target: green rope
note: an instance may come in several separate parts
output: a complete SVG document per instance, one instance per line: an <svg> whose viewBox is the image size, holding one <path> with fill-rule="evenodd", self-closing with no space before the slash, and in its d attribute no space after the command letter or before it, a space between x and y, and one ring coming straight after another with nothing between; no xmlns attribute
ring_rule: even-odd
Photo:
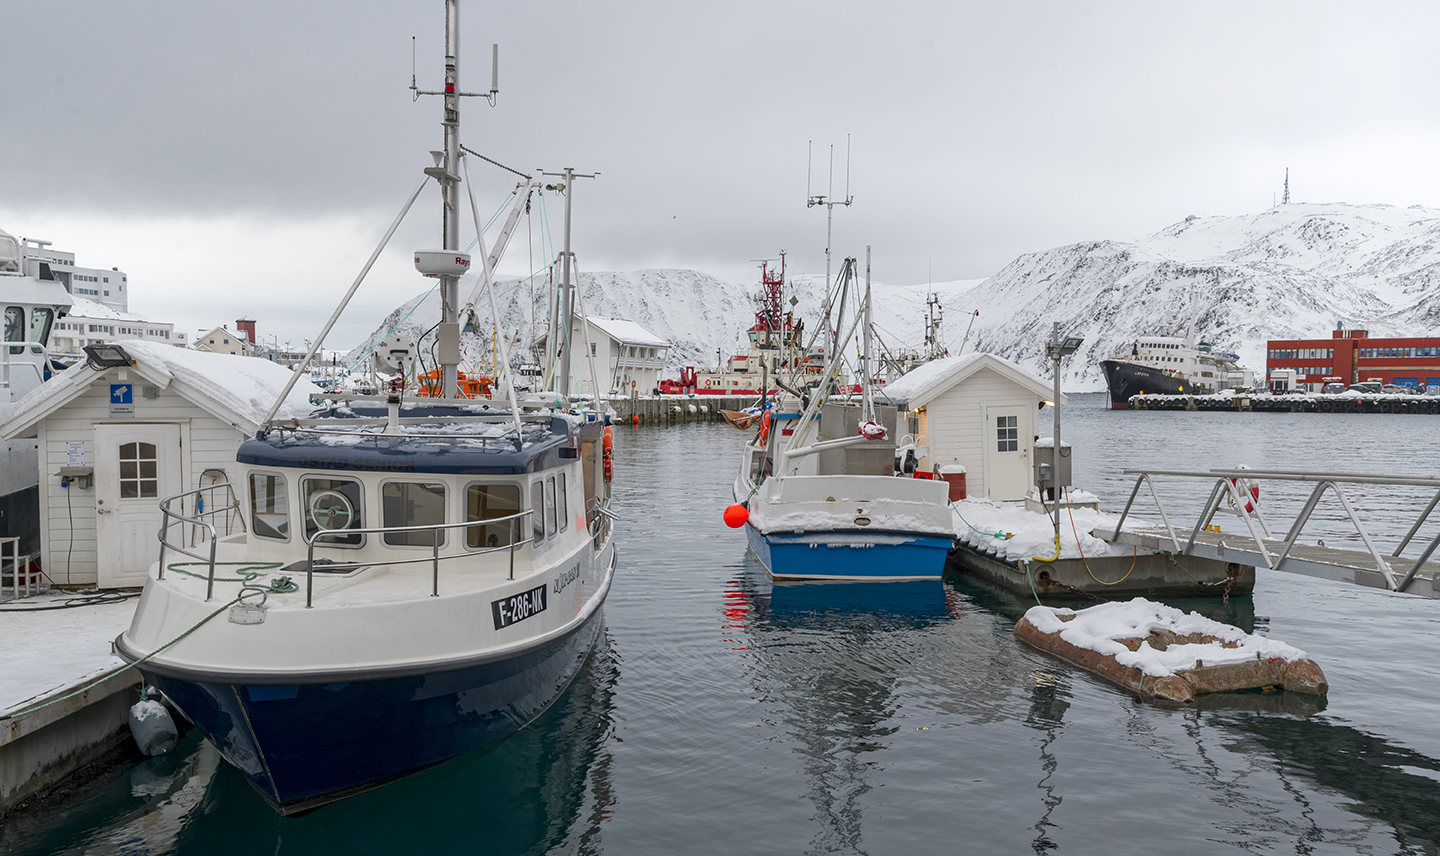
<svg viewBox="0 0 1440 856"><path fill-rule="evenodd" d="M254 579L266 575L264 570L242 570L238 578L222 578L228 582L240 582L244 583L241 593L162 646L113 672L108 673L93 682L55 699L28 709L5 715L0 719L11 720L22 718L85 693L105 682L136 667L176 644L225 611L243 600L248 591L259 590L277 594L292 593L299 590L299 586L287 576L278 577L267 586L259 586L253 583ZM177 565L196 565L209 563L193 562L172 564L168 568L175 572L202 579L209 577L182 570ZM222 564L244 565L251 569L263 565L269 570L279 567L280 563L252 563L239 562ZM141 697L146 697L142 686Z"/></svg>
<svg viewBox="0 0 1440 856"><path fill-rule="evenodd" d="M1030 565L1029 561L1023 561L1024 568L1026 573L1027 581L1029 583L1032 594L1035 597L1037 604L1043 606L1036 591L1030 572Z"/></svg>
<svg viewBox="0 0 1440 856"><path fill-rule="evenodd" d="M1001 531L993 532L986 532L975 527L967 521L955 506L952 500L949 505L959 519L968 527L977 533L1001 540L1008 540L1013 537L1013 533L1008 533Z"/></svg>
<svg viewBox="0 0 1440 856"><path fill-rule="evenodd" d="M242 566L236 571L237 577L215 577L216 582L240 582L244 588L254 586L254 580L267 575L269 571L280 568L282 563L278 562L216 562L216 566L227 565ZM286 576L279 576L264 589L269 592L279 594L293 593L299 590L299 585ZM210 567L208 562L198 561L194 562L176 562L167 566L167 570L199 579L209 579L209 573L195 573L182 569L188 566Z"/></svg>

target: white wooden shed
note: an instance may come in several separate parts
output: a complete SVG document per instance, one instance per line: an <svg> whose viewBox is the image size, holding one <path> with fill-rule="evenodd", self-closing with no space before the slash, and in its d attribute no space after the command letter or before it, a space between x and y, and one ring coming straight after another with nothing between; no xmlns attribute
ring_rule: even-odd
<svg viewBox="0 0 1440 856"><path fill-rule="evenodd" d="M34 438L38 441L41 567L56 584L117 588L143 585L149 565L158 558L159 500L186 490L238 477L235 456L240 442L253 435L292 372L269 361L176 348L170 345L136 340L116 342L132 360L131 366L99 368L85 362L57 375L22 399L0 433L6 439ZM309 396L321 390L302 380L287 399L278 416L301 416L311 411ZM237 483L239 502L246 501Z"/></svg>
<svg viewBox="0 0 1440 856"><path fill-rule="evenodd" d="M965 466L968 495L1006 501L1023 499L1033 483L1033 446L1039 432L1038 416L1041 405L1055 395L1047 383L1032 376L1009 360L985 352L927 362L886 386L876 400L891 403L911 417L918 433L928 439L929 454L919 460L919 470L938 472L949 464Z"/></svg>

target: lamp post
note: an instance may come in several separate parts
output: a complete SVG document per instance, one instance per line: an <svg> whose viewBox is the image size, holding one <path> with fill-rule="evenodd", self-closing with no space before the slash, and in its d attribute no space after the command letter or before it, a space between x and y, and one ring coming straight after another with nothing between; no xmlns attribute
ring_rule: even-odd
<svg viewBox="0 0 1440 856"><path fill-rule="evenodd" d="M1060 337L1060 326L1058 322L1052 322L1052 339L1046 346L1046 353L1053 363L1054 398L1052 403L1053 413L1053 445L1050 471L1055 533L1058 554L1058 541L1060 526L1060 493L1059 476L1061 449L1061 423L1059 410L1061 365L1063 357L1073 354L1083 342L1082 337L1067 337L1062 341Z"/></svg>

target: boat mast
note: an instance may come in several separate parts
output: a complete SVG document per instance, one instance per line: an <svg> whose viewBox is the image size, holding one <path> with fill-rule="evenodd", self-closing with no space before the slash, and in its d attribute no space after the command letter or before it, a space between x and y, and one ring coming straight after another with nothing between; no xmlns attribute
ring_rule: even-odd
<svg viewBox="0 0 1440 856"><path fill-rule="evenodd" d="M871 383L871 371L870 367L873 325L871 299L871 247L867 244L866 279L864 299L863 348L861 367L862 401L862 421L868 422L874 420L874 410Z"/></svg>
<svg viewBox="0 0 1440 856"><path fill-rule="evenodd" d="M594 178L600 174L580 174L568 166L560 173L543 173L543 175L561 177L563 181L545 188L562 192L565 198L563 247L561 262L561 279L557 287L557 301L556 312L559 321L552 329L555 351L555 389L561 398L568 401L570 390L571 351L570 330L575 301L574 294L575 284L571 282L573 255L571 249L571 236L573 183L575 178ZM595 395L599 398L598 380Z"/></svg>
<svg viewBox="0 0 1440 856"><path fill-rule="evenodd" d="M822 317L825 326L823 332L823 342L832 354L839 346L839 329L831 329L831 312L832 308L830 291L831 271L831 243L833 223L833 209L836 205L851 206L853 198L848 191L849 163L849 135L847 135L847 161L846 196L843 202L836 202L833 198L833 144L830 149L829 195L810 195L808 187L810 169L807 162L807 207L824 206L827 210L827 240L825 252L826 268ZM836 328L841 325L837 321Z"/></svg>
<svg viewBox="0 0 1440 856"><path fill-rule="evenodd" d="M442 248L448 251L459 251L459 163L460 151L459 128L459 80L458 61L460 46L459 0L446 0L446 39L443 131L444 135L444 163L445 177L440 180L442 191ZM436 332L438 358L442 368L441 397L448 399L458 398L458 365L460 361L459 312L459 276L441 276L442 318Z"/></svg>

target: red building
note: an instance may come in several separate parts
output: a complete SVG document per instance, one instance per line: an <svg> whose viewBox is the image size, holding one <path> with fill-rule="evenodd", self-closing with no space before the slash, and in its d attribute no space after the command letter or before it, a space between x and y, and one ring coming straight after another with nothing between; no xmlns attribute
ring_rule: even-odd
<svg viewBox="0 0 1440 856"><path fill-rule="evenodd" d="M1412 387L1422 392L1428 385L1440 385L1440 337L1418 338L1371 338L1365 330L1338 329L1327 339L1268 340L1266 378L1276 369L1294 369L1297 383L1309 391L1318 391L1324 382L1337 381L1347 384L1368 381Z"/></svg>

